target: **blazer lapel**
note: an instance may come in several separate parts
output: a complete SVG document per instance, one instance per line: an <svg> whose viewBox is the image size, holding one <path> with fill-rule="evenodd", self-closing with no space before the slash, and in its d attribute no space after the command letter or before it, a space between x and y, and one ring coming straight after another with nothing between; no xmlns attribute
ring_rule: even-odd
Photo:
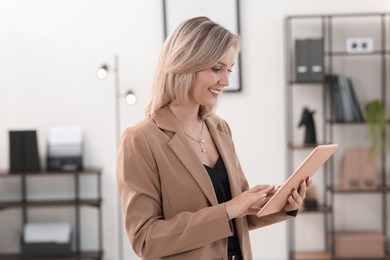
<svg viewBox="0 0 390 260"><path fill-rule="evenodd" d="M159 110L156 116L153 117L158 127L160 128L174 133L171 139L168 144L169 146L177 157L192 176L197 183L204 194L212 205L217 205L218 203L213 186L204 166L200 163L194 151L189 147L188 142L180 123L169 108L167 105Z"/></svg>
<svg viewBox="0 0 390 260"><path fill-rule="evenodd" d="M236 157L231 138L229 134L223 132L218 129L218 123L214 122L212 118L210 119L206 119L206 124L208 125L210 133L213 139L222 158L226 168L229 180L232 197L239 195L241 193L240 182L239 178L237 174L237 167L235 167Z"/></svg>

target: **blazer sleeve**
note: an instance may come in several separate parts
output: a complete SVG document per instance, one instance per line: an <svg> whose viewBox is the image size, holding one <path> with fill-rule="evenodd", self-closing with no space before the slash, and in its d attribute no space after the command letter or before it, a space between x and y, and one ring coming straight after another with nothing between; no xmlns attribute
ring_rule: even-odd
<svg viewBox="0 0 390 260"><path fill-rule="evenodd" d="M168 219L164 218L162 199L162 189L160 185L158 166L147 139L140 130L133 128L128 128L122 136L117 159L117 180L124 216L125 226L129 239L136 254L143 258L157 258L176 254L199 248L232 235L232 227L226 213L224 204L203 208L195 212L182 212Z"/></svg>

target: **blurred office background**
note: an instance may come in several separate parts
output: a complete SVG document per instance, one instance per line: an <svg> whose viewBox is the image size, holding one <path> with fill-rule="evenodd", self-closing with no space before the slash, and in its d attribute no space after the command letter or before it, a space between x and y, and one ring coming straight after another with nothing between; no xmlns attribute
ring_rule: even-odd
<svg viewBox="0 0 390 260"><path fill-rule="evenodd" d="M84 165L102 168L102 205L103 248L105 260L137 259L130 246L118 215L117 191L115 173L117 127L115 102L119 101L119 132L142 119L144 106L149 96L153 74L164 36L163 0L74 0L60 1L38 0L1 0L0 6L0 169L7 171L9 167L9 130L36 129L39 153L44 166L49 128L54 125L78 125L84 130ZM250 184L267 183L280 184L285 178L286 162L284 19L287 15L301 14L390 12L390 2L385 0L276 0L270 1L240 0L240 28L243 42L242 49L242 91L223 95L217 109L218 114L227 120L231 126L238 155ZM287 235L287 223L282 223L251 232L254 259L281 260L288 258ZM14 208L0 212L0 252L17 253L20 247L21 218L19 209ZM83 209L81 245L87 250L96 248L96 211L88 209ZM7 179L0 183L0 200L18 198L20 191L18 180ZM96 78L96 70L105 63L113 69L116 55L119 59L119 82L115 82L115 74L109 73L104 81ZM69 212L53 209L39 211L34 208L29 216L34 220L47 219L49 215L55 219L61 219ZM95 181L84 178L82 195L88 196L95 193ZM31 197L50 196L58 191L45 187L46 194L42 194L38 184L29 191ZM136 94L137 102L131 106L127 105L121 94L131 90ZM119 86L121 95L117 100L115 86ZM311 234L310 239L316 241L316 234ZM224 6L220 6L220 12L224 12ZM65 181L65 187L73 185Z"/></svg>

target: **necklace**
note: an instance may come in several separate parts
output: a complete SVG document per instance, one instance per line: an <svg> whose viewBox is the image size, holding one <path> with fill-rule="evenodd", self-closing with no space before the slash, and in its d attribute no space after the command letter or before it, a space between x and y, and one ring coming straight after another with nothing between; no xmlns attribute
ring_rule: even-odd
<svg viewBox="0 0 390 260"><path fill-rule="evenodd" d="M199 138L200 139L196 139L189 135L188 133L184 132L184 134L192 140L198 143L199 143L200 147L202 152L206 152L206 150L203 145L205 141L203 137L204 124L204 120L202 120L202 124L201 131Z"/></svg>

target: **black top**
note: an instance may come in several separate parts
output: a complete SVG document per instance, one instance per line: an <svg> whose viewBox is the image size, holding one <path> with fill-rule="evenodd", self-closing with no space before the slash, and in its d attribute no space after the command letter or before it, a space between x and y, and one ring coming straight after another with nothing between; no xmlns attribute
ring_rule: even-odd
<svg viewBox="0 0 390 260"><path fill-rule="evenodd" d="M213 185L219 204L220 204L232 199L229 181L226 169L223 161L220 155L213 169L205 164L205 167L209 175ZM241 257L241 252L239 243L236 230L235 222L233 218L232 222L234 230L233 236L228 237L228 256L236 255L240 255Z"/></svg>

